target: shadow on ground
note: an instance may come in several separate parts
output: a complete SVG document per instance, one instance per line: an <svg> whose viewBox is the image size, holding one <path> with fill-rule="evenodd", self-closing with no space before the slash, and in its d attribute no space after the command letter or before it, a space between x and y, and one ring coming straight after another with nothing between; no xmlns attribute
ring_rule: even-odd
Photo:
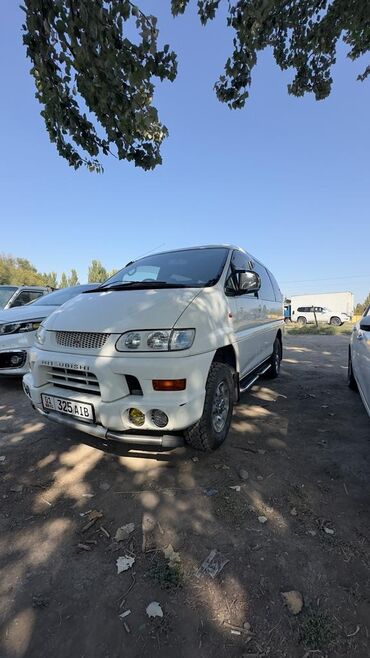
<svg viewBox="0 0 370 658"><path fill-rule="evenodd" d="M332 656L369 656L368 623L370 610L369 531L369 421L358 397L345 387L347 339L339 336L287 338L284 367L279 381L261 381L235 410L232 431L224 447L208 456L183 448L171 452L129 449L118 444L105 444L37 418L22 392L20 382L11 379L0 383L1 528L0 543L0 655L5 658L82 658L106 658L146 656L268 656L275 657ZM214 579L208 576L197 577L195 572L213 548L229 561ZM296 617L283 606L281 591L297 590L303 595L304 607ZM182 560L173 579L162 550L171 544ZM136 528L127 540L118 543L113 540L117 527L133 522ZM118 575L115 560L125 554L135 557L134 567ZM163 609L164 619L149 620L145 607L157 600ZM103 514L85 531L91 509ZM132 612L123 619L118 616L128 609Z"/></svg>

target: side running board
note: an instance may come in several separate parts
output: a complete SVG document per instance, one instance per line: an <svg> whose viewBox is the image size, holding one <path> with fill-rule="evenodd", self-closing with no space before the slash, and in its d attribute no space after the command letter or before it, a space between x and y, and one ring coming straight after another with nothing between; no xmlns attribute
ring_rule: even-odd
<svg viewBox="0 0 370 658"><path fill-rule="evenodd" d="M240 379L239 390L240 394L244 393L252 387L254 383L258 380L260 376L267 372L270 369L271 365L269 362L269 364L261 366L241 380Z"/></svg>

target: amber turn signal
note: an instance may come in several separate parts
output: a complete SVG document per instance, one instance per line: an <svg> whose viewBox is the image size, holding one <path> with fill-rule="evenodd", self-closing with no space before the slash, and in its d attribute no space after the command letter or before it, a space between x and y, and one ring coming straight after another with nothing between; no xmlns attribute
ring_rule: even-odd
<svg viewBox="0 0 370 658"><path fill-rule="evenodd" d="M156 391L180 391L185 390L186 386L186 379L165 380L161 380L155 379L157 380L152 380L153 388Z"/></svg>

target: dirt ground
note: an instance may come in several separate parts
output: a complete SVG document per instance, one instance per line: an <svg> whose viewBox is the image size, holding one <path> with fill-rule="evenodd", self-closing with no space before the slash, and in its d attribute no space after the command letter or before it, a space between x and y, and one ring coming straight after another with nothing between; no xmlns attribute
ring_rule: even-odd
<svg viewBox="0 0 370 658"><path fill-rule="evenodd" d="M0 658L124 658L158 656L182 658L262 657L317 658L336 656L365 657L370 656L370 527L369 504L370 421L358 396L346 387L347 336L287 336L281 377L273 382L261 381L236 407L231 432L225 446L210 456L182 448L169 452L138 450L99 442L62 427L44 423L31 408L17 380L0 382ZM196 571L214 548L228 561L214 578ZM284 605L282 592L297 590L303 597L303 609L296 616ZM114 542L116 528L134 522L134 532L124 541ZM164 618L148 619L146 608L153 600L160 604ZM136 559L131 568L118 575L116 561L124 555ZM171 544L178 556L166 559L163 549ZM91 509L103 513L100 518L88 514Z"/></svg>

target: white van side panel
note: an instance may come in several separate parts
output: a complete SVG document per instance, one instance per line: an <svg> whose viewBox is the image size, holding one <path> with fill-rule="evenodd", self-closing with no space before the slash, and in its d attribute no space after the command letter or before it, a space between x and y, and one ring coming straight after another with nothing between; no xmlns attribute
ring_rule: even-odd
<svg viewBox="0 0 370 658"><path fill-rule="evenodd" d="M185 310L179 318L175 325L175 328L189 328L196 327L196 333L194 342L191 348L185 352L189 355L210 352L214 354L216 350L228 345L234 345L236 354L237 369L239 369L239 356L236 343L235 326L235 321L232 309L229 303L231 298L227 298L224 293L223 286L223 282L219 282L216 286L209 288L205 288L201 292Z"/></svg>

